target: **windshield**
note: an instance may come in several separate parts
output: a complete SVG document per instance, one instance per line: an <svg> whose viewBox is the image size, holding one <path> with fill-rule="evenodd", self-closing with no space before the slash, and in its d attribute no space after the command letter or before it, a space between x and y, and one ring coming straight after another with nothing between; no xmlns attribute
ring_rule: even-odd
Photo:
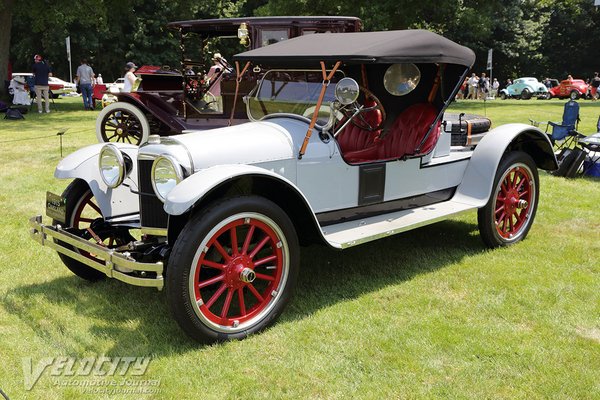
<svg viewBox="0 0 600 400"><path fill-rule="evenodd" d="M290 114L308 119L312 118L323 83L322 70L269 70L246 100L248 115L251 120L260 120L266 117L283 114ZM323 126L329 121L330 105L335 99L335 84L345 76L343 72L337 71L326 89L317 124Z"/></svg>

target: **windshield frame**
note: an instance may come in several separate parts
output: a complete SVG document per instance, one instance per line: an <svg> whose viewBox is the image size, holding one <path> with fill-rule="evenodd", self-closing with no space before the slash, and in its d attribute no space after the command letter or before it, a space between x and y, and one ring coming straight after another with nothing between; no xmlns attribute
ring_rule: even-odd
<svg viewBox="0 0 600 400"><path fill-rule="evenodd" d="M281 82L269 79L275 74L294 74L296 75L310 73L321 76L323 72L319 69L301 68L273 68L267 70L250 93L244 97L248 119L254 122L277 118L291 118L300 120L307 123L311 122L310 108L314 110L318 100L317 96L306 98L306 103L301 103L299 99L292 99L292 102L306 106L305 113L301 114L290 112L268 112L264 107L264 102L274 99L259 98L264 85L273 82ZM321 90L323 83L327 86L327 90L331 92L330 99L322 104L318 114L323 116L318 118L315 127L321 130L327 130L331 129L337 120L335 110L339 108L336 104L334 93L335 83L347 75L341 70L337 70L335 74L335 82L325 82L321 79L317 81L296 81L294 82L305 83L314 89ZM253 101L259 101L263 107L264 115L259 116L253 115ZM286 98L279 98L280 101ZM327 72L331 72L330 68Z"/></svg>

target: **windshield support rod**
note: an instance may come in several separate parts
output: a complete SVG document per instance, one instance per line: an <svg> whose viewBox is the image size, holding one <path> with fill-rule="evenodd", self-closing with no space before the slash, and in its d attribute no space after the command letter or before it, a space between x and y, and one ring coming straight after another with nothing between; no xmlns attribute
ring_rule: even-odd
<svg viewBox="0 0 600 400"><path fill-rule="evenodd" d="M318 114L324 98L326 90L330 82L330 81L341 64L341 61L336 62L336 63L328 76L325 64L322 60L320 63L321 65L323 80L321 91L310 123L306 134L298 155L298 159L302 159L311 136L318 117Z"/></svg>

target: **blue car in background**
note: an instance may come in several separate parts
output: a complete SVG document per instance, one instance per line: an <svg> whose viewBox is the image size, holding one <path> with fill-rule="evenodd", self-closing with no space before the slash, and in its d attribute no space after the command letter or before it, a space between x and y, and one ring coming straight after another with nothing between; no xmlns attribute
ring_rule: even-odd
<svg viewBox="0 0 600 400"><path fill-rule="evenodd" d="M533 95L544 98L547 96L548 90L546 86L538 81L536 78L528 77L523 77L515 80L512 84L501 90L499 95L501 99L514 98L519 98L525 100L530 99Z"/></svg>

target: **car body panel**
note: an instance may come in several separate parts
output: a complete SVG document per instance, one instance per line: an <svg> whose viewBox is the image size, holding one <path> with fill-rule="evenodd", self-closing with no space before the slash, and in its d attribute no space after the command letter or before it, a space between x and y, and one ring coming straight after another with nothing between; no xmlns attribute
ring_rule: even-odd
<svg viewBox="0 0 600 400"><path fill-rule="evenodd" d="M517 79L512 84L501 90L501 93L503 93L509 97L520 97L525 89L527 89L531 95L535 96L542 95L548 92L548 90L546 86L538 81L536 78L526 77Z"/></svg>
<svg viewBox="0 0 600 400"><path fill-rule="evenodd" d="M125 179L123 185L113 189L107 187L100 175L98 165L98 157L104 144L95 144L80 149L68 155L60 161L55 170L54 176L58 179L82 179L88 183L104 216L109 219L121 216L139 213L137 174L137 163L134 162L132 171ZM132 160L136 160L138 151L137 145L115 144L121 151L129 156Z"/></svg>
<svg viewBox="0 0 600 400"><path fill-rule="evenodd" d="M541 151L549 155L553 155L552 146L546 134L532 126L524 124L506 124L491 130L481 141L475 149L462 179L462 183L458 187L454 200L463 203L472 205L476 207L483 207L489 199L495 174L500 161L506 150L519 136L527 134L536 139ZM556 159L551 156L552 160L545 162L538 162L538 167L550 170L557 168Z"/></svg>
<svg viewBox="0 0 600 400"><path fill-rule="evenodd" d="M572 91L576 91L580 97L586 96L589 90L589 86L585 82L584 80L578 79L574 79L572 80L564 80L560 82L558 86L552 87L549 91L552 97L563 98L569 98Z"/></svg>

